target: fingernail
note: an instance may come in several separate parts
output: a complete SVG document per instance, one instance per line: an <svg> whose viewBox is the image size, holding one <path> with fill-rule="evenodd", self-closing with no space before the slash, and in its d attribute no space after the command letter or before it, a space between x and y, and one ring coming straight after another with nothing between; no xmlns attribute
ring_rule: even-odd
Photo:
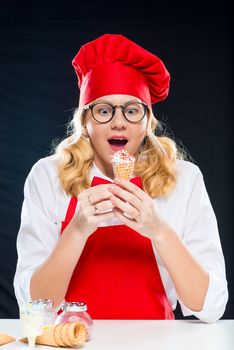
<svg viewBox="0 0 234 350"><path fill-rule="evenodd" d="M111 191L115 190L115 186L114 185L110 185L108 189Z"/></svg>

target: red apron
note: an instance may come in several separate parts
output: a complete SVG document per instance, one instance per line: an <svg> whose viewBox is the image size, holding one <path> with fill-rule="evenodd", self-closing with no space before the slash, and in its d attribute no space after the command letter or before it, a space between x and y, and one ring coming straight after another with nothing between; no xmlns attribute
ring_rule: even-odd
<svg viewBox="0 0 234 350"><path fill-rule="evenodd" d="M116 225L114 226L99 227L88 239L74 271L65 297L66 301L84 301L88 306L89 313L93 319L174 319L174 315L164 289L150 239L144 237L137 232L125 225ZM62 224L61 234L72 218L76 208L78 198L72 197L67 212L65 220ZM103 183L109 183L109 181L95 177L90 185L94 186ZM130 180L141 187L141 178L135 178Z"/></svg>

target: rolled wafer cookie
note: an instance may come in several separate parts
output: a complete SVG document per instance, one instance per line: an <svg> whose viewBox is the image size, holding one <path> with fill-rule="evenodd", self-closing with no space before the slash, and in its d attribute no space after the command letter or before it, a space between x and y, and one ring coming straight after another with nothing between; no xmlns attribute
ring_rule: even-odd
<svg viewBox="0 0 234 350"><path fill-rule="evenodd" d="M57 345L57 346L61 347L65 347L66 341L64 343L63 339L62 330L66 324L59 324L54 326L53 338L52 341L54 341ZM38 340L40 345L40 341L44 342L46 336L46 341L47 343L50 342L51 336L50 331L48 334L45 330L45 335L43 331L43 339Z"/></svg>
<svg viewBox="0 0 234 350"><path fill-rule="evenodd" d="M36 337L36 344L41 345L45 345L57 347L66 347L83 346L86 341L88 337L88 333L86 328L84 324L80 322L70 322L68 323L64 323L56 325L49 325L44 328L42 335ZM27 342L26 338L20 340L23 342Z"/></svg>
<svg viewBox="0 0 234 350"><path fill-rule="evenodd" d="M16 341L16 338L13 337L5 333L1 333L0 331L0 346L3 345Z"/></svg>

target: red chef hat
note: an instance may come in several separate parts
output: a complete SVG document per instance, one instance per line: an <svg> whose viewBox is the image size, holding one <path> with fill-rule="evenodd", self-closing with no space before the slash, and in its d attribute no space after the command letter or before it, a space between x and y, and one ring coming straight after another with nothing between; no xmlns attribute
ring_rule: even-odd
<svg viewBox="0 0 234 350"><path fill-rule="evenodd" d="M122 35L118 34L105 34L100 37L83 45L75 57L72 62L78 78L78 85L80 89L80 97L79 106L81 107L102 96L114 94L125 94L137 97L147 104L150 105L165 99L167 97L169 89L170 75L162 61L156 56Z"/></svg>

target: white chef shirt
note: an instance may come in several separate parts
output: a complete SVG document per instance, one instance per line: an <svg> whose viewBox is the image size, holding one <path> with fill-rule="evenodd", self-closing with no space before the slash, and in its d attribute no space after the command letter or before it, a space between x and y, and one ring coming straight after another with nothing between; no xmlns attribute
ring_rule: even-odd
<svg viewBox="0 0 234 350"><path fill-rule="evenodd" d="M178 178L176 186L168 197L153 199L160 214L182 240L190 252L203 266L209 272L209 285L203 308L200 312L195 312L187 307L179 300L174 286L167 271L154 248L154 251L165 290L174 310L178 299L184 316L193 315L205 322L216 322L224 313L228 297L227 284L225 273L225 265L215 215L206 190L202 174L199 168L191 162L181 160L177 160ZM60 184L57 174L56 157L52 155L41 159L33 166L26 180L24 190L24 199L21 216L21 224L17 239L18 261L14 281L15 294L19 305L31 299L30 294L30 280L35 269L47 259L58 242L60 235L61 224L65 217L71 196L67 195ZM105 175L93 164L90 174L90 179L97 176L113 181ZM106 226L121 224L117 219L112 219L99 225Z"/></svg>

